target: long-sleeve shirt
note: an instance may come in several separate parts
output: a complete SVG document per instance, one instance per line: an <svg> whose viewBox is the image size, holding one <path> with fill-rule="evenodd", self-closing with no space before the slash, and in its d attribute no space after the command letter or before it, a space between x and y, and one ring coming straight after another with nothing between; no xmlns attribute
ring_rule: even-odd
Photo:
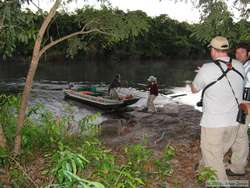
<svg viewBox="0 0 250 188"><path fill-rule="evenodd" d="M152 95L158 96L159 90L158 92L158 87L157 83L152 83L148 85L148 88L151 96Z"/></svg>

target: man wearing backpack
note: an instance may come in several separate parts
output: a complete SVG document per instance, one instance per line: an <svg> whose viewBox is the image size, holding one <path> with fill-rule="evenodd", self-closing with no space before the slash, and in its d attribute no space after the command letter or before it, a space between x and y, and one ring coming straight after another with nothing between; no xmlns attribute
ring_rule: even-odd
<svg viewBox="0 0 250 188"><path fill-rule="evenodd" d="M239 128L239 124L236 120L239 109L239 105L242 100L242 95L245 75L243 66L239 61L232 59L228 56L229 44L227 39L221 36L218 36L212 39L208 47L210 48L210 55L213 61L205 64L200 68L192 84L191 89L193 93L196 93L203 89L202 102L201 100L203 115L200 123L201 127L201 139L200 143L202 158L199 164L212 168L216 172L219 183L227 183L228 179L224 165L223 160L225 153L232 147L235 142Z"/></svg>

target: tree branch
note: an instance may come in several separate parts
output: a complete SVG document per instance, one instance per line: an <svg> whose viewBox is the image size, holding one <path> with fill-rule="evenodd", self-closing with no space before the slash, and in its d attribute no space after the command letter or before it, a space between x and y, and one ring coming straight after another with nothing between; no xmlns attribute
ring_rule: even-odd
<svg viewBox="0 0 250 188"><path fill-rule="evenodd" d="M48 44L41 49L39 55L39 59L42 56L45 51L59 43L68 39L75 36L80 35L88 34L93 32L97 32L102 34L111 35L110 33L105 32L98 29L93 29L86 31L81 31L83 30L73 33L72 33L56 40Z"/></svg>
<svg viewBox="0 0 250 188"><path fill-rule="evenodd" d="M81 31L84 31L87 27L88 26L96 21L94 19L84 25Z"/></svg>
<svg viewBox="0 0 250 188"><path fill-rule="evenodd" d="M6 147L6 141L3 129L2 125L0 123L0 147L5 149Z"/></svg>
<svg viewBox="0 0 250 188"><path fill-rule="evenodd" d="M32 3L39 11L43 11L39 6L32 1L29 2Z"/></svg>
<svg viewBox="0 0 250 188"><path fill-rule="evenodd" d="M4 12L2 18L0 18L0 32L4 27L5 15Z"/></svg>

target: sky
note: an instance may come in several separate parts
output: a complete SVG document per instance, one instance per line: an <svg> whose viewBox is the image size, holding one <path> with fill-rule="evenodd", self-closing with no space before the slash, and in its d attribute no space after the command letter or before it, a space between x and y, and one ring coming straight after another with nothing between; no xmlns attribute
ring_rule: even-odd
<svg viewBox="0 0 250 188"><path fill-rule="evenodd" d="M195 7L195 3L198 3L198 0L108 0L114 8L118 8L124 11L131 10L131 11L136 10L141 10L147 13L148 16L158 16L161 14L167 14L170 18L175 19L179 21L186 21L190 23L198 23L200 18L200 14L199 10ZM68 5L63 7L68 11L73 11L77 8L81 8L85 5L91 5L97 8L99 7L100 3L98 4L96 0L73 0L71 4L66 4ZM35 4L44 10L49 10L54 2L53 0L34 0ZM239 14L235 9L230 8L228 9L236 14L235 20L238 20ZM28 7L34 10L38 10L31 3ZM229 0L228 6L232 8L232 2L235 0Z"/></svg>
<svg viewBox="0 0 250 188"><path fill-rule="evenodd" d="M161 14L166 14L170 16L171 18L176 19L180 21L196 22L200 21L199 20L200 15L198 9L194 8L195 7L191 4L192 3L187 1L185 2L184 0L181 2L174 2L177 0L161 0L163 1L155 0L112 0L110 1L113 7L117 7L123 10L142 10L148 14L146 15L153 16L158 16Z"/></svg>
<svg viewBox="0 0 250 188"><path fill-rule="evenodd" d="M109 0L109 1L114 8L118 8L125 11L130 10L141 10L147 13L148 16L158 16L161 14L166 14L173 19L175 19L179 21L186 21L190 23L197 23L199 20L200 15L198 9L194 8L190 0L135 0ZM72 11L76 8L80 8L87 4L90 5L94 5L92 6L98 7L96 1L92 0L85 1L81 0L73 0L73 2L69 5L67 5L67 10ZM49 0L35 0L34 2L40 7L44 10L49 10L52 5L53 1ZM36 10L35 5L34 7L31 3L28 7L34 10Z"/></svg>

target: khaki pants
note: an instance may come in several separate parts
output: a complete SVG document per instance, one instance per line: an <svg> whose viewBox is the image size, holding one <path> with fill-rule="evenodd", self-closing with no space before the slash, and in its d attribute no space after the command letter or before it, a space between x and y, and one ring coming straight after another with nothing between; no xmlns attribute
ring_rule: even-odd
<svg viewBox="0 0 250 188"><path fill-rule="evenodd" d="M156 97L155 95L149 95L148 98L147 102L147 106L148 112L156 112L155 105L154 106L154 101Z"/></svg>
<svg viewBox="0 0 250 188"><path fill-rule="evenodd" d="M247 160L249 153L249 142L247 130L248 130L248 126L250 122L250 115L247 115L246 118L246 123L244 124L240 124L236 139L232 147L232 150L231 163L229 166L229 167L233 172L238 173L245 173L245 168L247 164Z"/></svg>
<svg viewBox="0 0 250 188"><path fill-rule="evenodd" d="M201 162L202 164L203 162L206 167L211 167L214 171L215 169L218 179L218 181L223 182L227 182L228 180L225 170L225 167L223 161L225 153L232 147L235 142L239 128L239 126L230 126L232 127L213 128L209 128L201 127L201 146L202 158Z"/></svg>

